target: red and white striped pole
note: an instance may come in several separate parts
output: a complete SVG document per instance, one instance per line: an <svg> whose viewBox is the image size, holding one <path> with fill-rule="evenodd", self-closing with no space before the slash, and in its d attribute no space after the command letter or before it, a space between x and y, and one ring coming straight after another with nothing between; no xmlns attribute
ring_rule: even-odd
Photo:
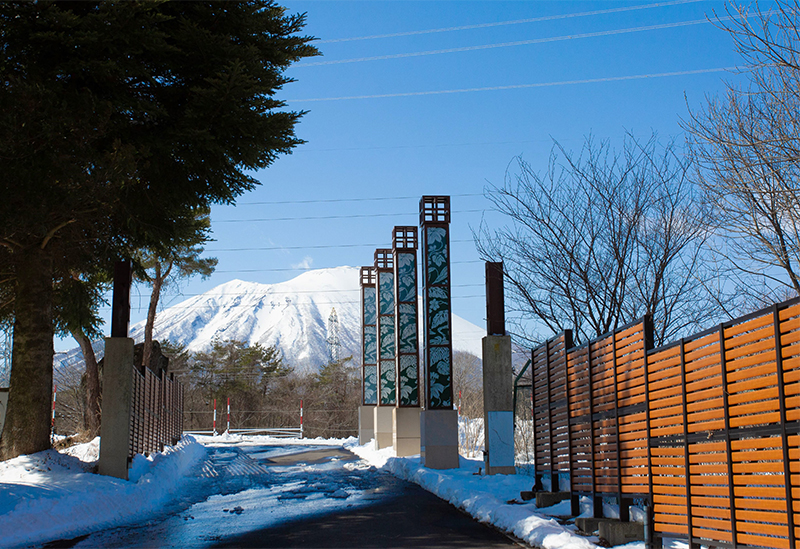
<svg viewBox="0 0 800 549"><path fill-rule="evenodd" d="M216 409L216 399L214 399L213 404L213 435L217 436L216 423L217 414Z"/></svg>
<svg viewBox="0 0 800 549"><path fill-rule="evenodd" d="M228 433L230 429L230 397L227 397L227 424L226 433Z"/></svg>
<svg viewBox="0 0 800 549"><path fill-rule="evenodd" d="M301 398L300 409L300 436L301 440L303 438L304 426L303 421L304 423L303 416L303 401Z"/></svg>
<svg viewBox="0 0 800 549"><path fill-rule="evenodd" d="M55 432L54 428L55 422L55 411L57 392L57 387L54 383L53 390L53 399L52 403L51 422L51 439L54 438Z"/></svg>

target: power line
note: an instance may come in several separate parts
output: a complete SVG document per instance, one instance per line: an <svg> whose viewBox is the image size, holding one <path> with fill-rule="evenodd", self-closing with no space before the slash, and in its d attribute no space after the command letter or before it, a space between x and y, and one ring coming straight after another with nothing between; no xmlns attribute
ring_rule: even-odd
<svg viewBox="0 0 800 549"><path fill-rule="evenodd" d="M235 219L216 220L212 223L231 223L254 222L287 221L329 220L336 219L367 218L390 217L396 217L413 215L416 216L417 212L410 212L393 213L358 214L340 215L316 216L269 218ZM483 209L476 209L472 210L460 210L452 211L453 214L470 213L480 213L486 211Z"/></svg>
<svg viewBox="0 0 800 549"><path fill-rule="evenodd" d="M421 197L419 195L415 196L385 197L361 197L347 198L327 199L305 200L275 201L251 202L237 202L235 206L244 205L278 205L301 204L313 204L353 202L380 201L407 200L413 199L418 201ZM467 193L463 194L447 194L451 197L471 197L484 196L483 193Z"/></svg>
<svg viewBox="0 0 800 549"><path fill-rule="evenodd" d="M548 21L630 11L699 2L701 0L676 0L674 1L600 10L523 19L516 20L459 26L384 34L345 38L321 40L313 42L317 44L335 43L355 41L399 37L456 31L477 29L528 23Z"/></svg>
<svg viewBox="0 0 800 549"><path fill-rule="evenodd" d="M584 84L633 80L714 73L732 71L738 67L721 67L716 68L645 74L615 77L609 77L590 79L560 81L543 83L458 89L412 92L351 96L289 100L295 102L314 102L386 98L421 96L449 94L473 92L550 87L565 85Z"/></svg>
<svg viewBox="0 0 800 549"><path fill-rule="evenodd" d="M354 288L352 289L340 289L318 290L307 290L285 291L276 292L272 291L268 293L257 297L264 297L267 295L304 294L306 293L319 294L335 293L358 292L361 288ZM204 293L186 294L162 294L163 298L191 297L203 295L214 296L236 296L255 295L251 292L232 292L218 293L202 292ZM484 284L477 283L469 284L451 285L451 288L472 287L483 287Z"/></svg>
<svg viewBox="0 0 800 549"><path fill-rule="evenodd" d="M694 20L634 27L587 33L575 34L491 44L450 48L374 56L313 62L299 64L293 66L299 68L328 65L353 63L371 61L416 57L491 49L565 41L616 35L647 31L667 29L711 23L708 18ZM733 20L732 15L715 19L719 22Z"/></svg>
<svg viewBox="0 0 800 549"><path fill-rule="evenodd" d="M349 244L327 245L282 246L264 247L237 248L219 249L210 249L204 250L209 253L228 252L255 251L266 251L289 250L320 249L349 248L371 247L376 248L387 247L385 243L379 244ZM451 244L462 243L474 243L473 239L457 239L449 241Z"/></svg>
<svg viewBox="0 0 800 549"><path fill-rule="evenodd" d="M360 305L360 300L356 301L350 300L342 300L338 301L316 301L312 302L292 301L292 305L299 306L326 305L351 304ZM210 307L201 305L185 306L173 305L161 312L168 310L206 310ZM449 296L451 300L457 300L477 298L485 298L485 294L465 295L454 295ZM252 308L252 304L239 304L226 307L226 309L245 308ZM138 312L147 310L147 306L132 307L130 308ZM98 308L101 310L111 310L112 306L105 306ZM163 331L163 326L158 328Z"/></svg>

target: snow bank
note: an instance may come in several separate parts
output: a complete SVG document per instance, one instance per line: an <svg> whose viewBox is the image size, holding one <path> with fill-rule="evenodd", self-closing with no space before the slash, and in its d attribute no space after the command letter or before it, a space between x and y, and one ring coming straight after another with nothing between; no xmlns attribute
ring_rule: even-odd
<svg viewBox="0 0 800 549"><path fill-rule="evenodd" d="M395 458L393 449L374 450L374 441L364 445L349 444L345 446L366 461L399 477L416 483L441 498L462 509L481 522L488 523L510 533L534 546L546 549L600 549L591 540L579 535L545 514L546 512L558 515L569 513L568 506L559 505L546 509L536 509L534 502L519 504L520 491L531 489L531 478L523 475L501 475L487 476L478 474L479 467L483 467L483 461L460 457L460 469L434 470L422 467L418 456ZM630 543L616 549L644 549L644 543Z"/></svg>
<svg viewBox="0 0 800 549"><path fill-rule="evenodd" d="M185 436L179 444L147 458L138 454L132 464L129 481L93 474L99 450L99 437L91 442L69 448L62 453L50 450L20 457L0 463L0 528L3 546L29 545L57 538L72 538L98 529L129 522L141 518L158 510L180 489L188 472L207 452L193 437Z"/></svg>

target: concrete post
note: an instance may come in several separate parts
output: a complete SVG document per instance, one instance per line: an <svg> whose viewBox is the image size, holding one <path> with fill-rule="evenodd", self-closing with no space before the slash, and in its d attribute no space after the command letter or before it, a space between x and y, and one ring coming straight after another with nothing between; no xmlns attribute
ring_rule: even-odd
<svg viewBox="0 0 800 549"><path fill-rule="evenodd" d="M394 431L394 414L393 410L396 405L396 393L395 334L396 328L395 319L394 278L392 249L378 249L375 253L375 261L377 296L377 341L378 363L378 386L377 405L374 412L374 419L375 439L379 450L393 445Z"/></svg>
<svg viewBox="0 0 800 549"><path fill-rule="evenodd" d="M365 444L375 438L374 423L375 408L377 404L378 383L377 378L377 305L376 272L374 266L361 267L360 273L361 287L362 321L362 404L359 408L359 444Z"/></svg>
<svg viewBox="0 0 800 549"><path fill-rule="evenodd" d="M515 474L514 457L514 441L512 397L513 397L511 357L511 336L490 336L483 337L483 379L484 401L484 438L485 450L484 457L486 474Z"/></svg>
<svg viewBox="0 0 800 549"><path fill-rule="evenodd" d="M100 450L98 468L98 473L127 480L130 448L130 426L132 391L132 379L134 363L134 341L126 337L105 338L103 397Z"/></svg>
<svg viewBox="0 0 800 549"><path fill-rule="evenodd" d="M511 354L511 337L506 335L504 309L503 266L502 262L487 262L485 267L487 314L487 336L482 340L483 366L484 421L484 459L486 474L515 474L515 460L513 410L513 378Z"/></svg>
<svg viewBox="0 0 800 549"><path fill-rule="evenodd" d="M396 397L397 406L394 411L394 428L393 447L398 457L420 454L420 404L418 325L417 271L417 227L411 226L394 227L392 243L395 289L396 349L396 378L397 382Z"/></svg>
<svg viewBox="0 0 800 549"><path fill-rule="evenodd" d="M426 407L421 416L421 461L424 466L436 469L458 468L459 464L458 443L458 414L453 408L452 363L452 335L449 234L450 212L450 196L423 196L420 201L421 246L423 254L422 277L424 312L424 362L426 386Z"/></svg>

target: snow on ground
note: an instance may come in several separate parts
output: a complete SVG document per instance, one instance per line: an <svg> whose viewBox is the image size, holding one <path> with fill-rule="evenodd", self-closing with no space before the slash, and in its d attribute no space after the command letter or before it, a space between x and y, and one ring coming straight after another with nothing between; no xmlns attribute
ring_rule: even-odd
<svg viewBox="0 0 800 549"><path fill-rule="evenodd" d="M551 517L569 514L568 502L545 509L536 509L534 502L519 502L519 492L530 489L531 478L523 475L477 475L483 461L462 457L459 470L433 470L422 467L418 456L395 458L392 448L376 451L372 442L360 447L355 439L279 439L263 436L223 435L186 437L176 446L148 458L137 455L132 464L129 482L94 474L100 439L59 452L50 450L0 463L0 546L9 547L38 544L55 539L73 538L91 532L145 521L168 507L180 510L169 520L180 521L190 520L208 535L203 538L208 541L281 522L292 516L322 513L370 502L354 479L382 470L416 483L483 522L495 525L532 545L546 549L597 549L597 539L576 535L574 525L563 525ZM361 462L306 464L261 473L258 481L251 480L246 466L240 475L241 483L235 491L207 492L217 480L203 480L205 468L210 462L247 465L325 446L344 447L361 457ZM616 549L644 549L644 543L631 543ZM202 546L204 541L195 537L189 545ZM218 516L229 516L233 519L221 522ZM196 500L185 499L193 493ZM201 526L207 518L208 528Z"/></svg>
<svg viewBox="0 0 800 549"><path fill-rule="evenodd" d="M72 537L94 530L138 519L159 509L175 495L194 466L206 453L205 448L190 437L185 437L179 444L149 458L138 455L134 461L129 481L93 474L99 447L99 438L85 444L75 446L62 453L53 449L0 462L0 545L7 547L25 544L33 544L56 538Z"/></svg>

